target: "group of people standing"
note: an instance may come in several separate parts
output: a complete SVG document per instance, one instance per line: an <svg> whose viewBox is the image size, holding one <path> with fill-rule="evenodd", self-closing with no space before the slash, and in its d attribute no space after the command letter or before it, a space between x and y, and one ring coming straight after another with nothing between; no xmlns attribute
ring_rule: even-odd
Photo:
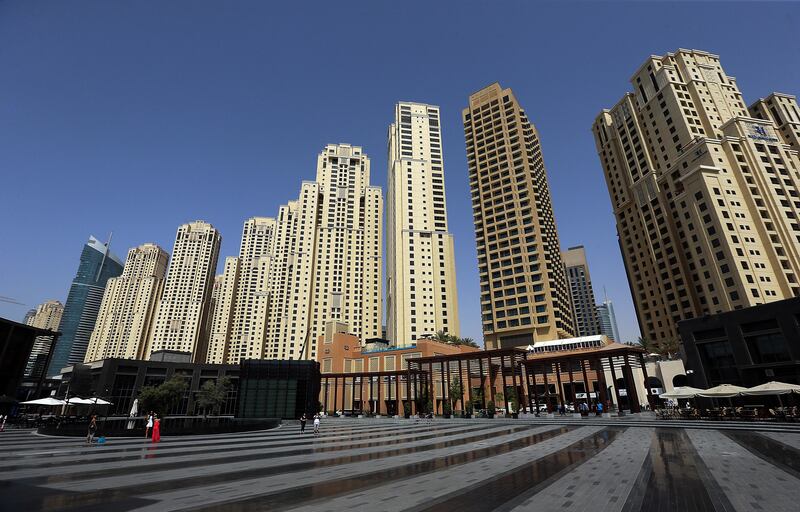
<svg viewBox="0 0 800 512"><path fill-rule="evenodd" d="M313 428L315 436L319 435L320 423L320 415L316 413L313 417ZM303 413L299 420L300 422L301 434L305 433L305 429L307 421L307 417L305 413Z"/></svg>
<svg viewBox="0 0 800 512"><path fill-rule="evenodd" d="M145 439L151 438L153 442L160 442L160 418L152 411L148 413L146 420L145 435ZM97 415L92 415L89 423L86 443L90 446L93 442L98 430Z"/></svg>
<svg viewBox="0 0 800 512"><path fill-rule="evenodd" d="M160 418L152 411L150 411L147 416L147 419L145 433L145 439L151 436L153 442L160 442Z"/></svg>

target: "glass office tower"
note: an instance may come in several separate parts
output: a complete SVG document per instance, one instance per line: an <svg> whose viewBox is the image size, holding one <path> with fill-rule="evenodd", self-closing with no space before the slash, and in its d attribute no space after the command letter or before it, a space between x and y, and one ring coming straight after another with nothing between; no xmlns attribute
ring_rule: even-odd
<svg viewBox="0 0 800 512"><path fill-rule="evenodd" d="M82 363L95 323L108 279L119 276L123 269L123 264L119 258L108 250L107 245L90 236L88 243L84 245L77 274L73 280L66 302L59 329L62 334L55 348L47 374L49 376L58 375L61 369L72 364Z"/></svg>

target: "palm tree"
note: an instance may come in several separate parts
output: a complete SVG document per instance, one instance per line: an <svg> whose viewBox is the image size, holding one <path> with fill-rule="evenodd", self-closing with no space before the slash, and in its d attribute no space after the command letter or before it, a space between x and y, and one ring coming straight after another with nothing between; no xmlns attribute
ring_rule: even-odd
<svg viewBox="0 0 800 512"><path fill-rule="evenodd" d="M656 347L649 339L639 336L637 340L637 345L641 348L649 353L653 353L656 352Z"/></svg>
<svg viewBox="0 0 800 512"><path fill-rule="evenodd" d="M479 348L478 344L472 338L466 337L465 338L453 337L451 343L455 345L462 345L477 348Z"/></svg>
<svg viewBox="0 0 800 512"><path fill-rule="evenodd" d="M434 340L445 343L451 343L453 337L445 331L443 330L439 330L430 338Z"/></svg>

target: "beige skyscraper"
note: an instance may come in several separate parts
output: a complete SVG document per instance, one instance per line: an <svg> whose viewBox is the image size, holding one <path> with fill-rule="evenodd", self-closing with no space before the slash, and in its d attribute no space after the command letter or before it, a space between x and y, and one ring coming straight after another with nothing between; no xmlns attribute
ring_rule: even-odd
<svg viewBox="0 0 800 512"><path fill-rule="evenodd" d="M757 118L769 121L777 128L783 143L790 145L792 149L800 151L800 110L795 96L776 92L771 94L766 99L760 99L750 106L749 110L752 115Z"/></svg>
<svg viewBox="0 0 800 512"><path fill-rule="evenodd" d="M333 320L347 323L351 332L363 339L379 337L381 333L382 197L380 188L369 186L369 160L360 147L340 144L327 146L318 158L316 182L302 182L299 198L281 206L275 218L255 217L245 222L238 264L228 258L223 284L219 291L213 322L208 360L236 363L245 358L316 359L316 340L323 333L325 323Z"/></svg>
<svg viewBox="0 0 800 512"><path fill-rule="evenodd" d="M777 93L755 105L752 115L747 109L734 78L726 75L717 56L700 50L684 50L648 58L630 79L635 92L626 94L612 109L602 111L592 127L615 215L618 234L642 335L652 340L676 338L678 321L800 295L798 277L800 270L800 163L796 147L796 117L791 97ZM778 116L783 131L776 130L772 116Z"/></svg>
<svg viewBox="0 0 800 512"><path fill-rule="evenodd" d="M154 350L170 350L191 353L193 362L205 362L208 340L205 330L207 314L210 314L210 302L221 240L221 235L211 224L201 221L181 225L178 229L171 260L162 297L158 305L149 349L146 355L147 359Z"/></svg>
<svg viewBox="0 0 800 512"><path fill-rule="evenodd" d="M25 319L27 324L38 328L58 331L59 326L64 309L63 305L60 301L54 300L49 300L37 306L32 315ZM41 336L35 338L26 368L25 374L29 375L33 372L40 355L45 357L49 350L53 339L48 336ZM41 364L43 364L45 359L41 359Z"/></svg>
<svg viewBox="0 0 800 512"><path fill-rule="evenodd" d="M64 309L63 305L60 301L54 300L49 300L37 306L34 315L27 320L27 324L39 328L57 331L59 326Z"/></svg>
<svg viewBox="0 0 800 512"><path fill-rule="evenodd" d="M347 144L329 144L318 156L316 181L319 185L321 197L317 226L312 299L309 305L311 316L307 338L303 341L299 337L294 341L305 345L304 357L315 360L317 339L323 334L325 324L331 320L348 324L351 332L362 340L380 337L382 328L382 232L383 200L381 188L370 186L370 161L360 147Z"/></svg>
<svg viewBox="0 0 800 512"><path fill-rule="evenodd" d="M226 257L224 267L223 274L216 276L212 293L212 307L211 324L209 332L209 344L207 352L206 363L222 364L228 362L230 349L230 339L236 289L238 285L239 273L239 257Z"/></svg>
<svg viewBox="0 0 800 512"><path fill-rule="evenodd" d="M527 345L537 341L571 337L575 332L570 299L538 133L527 117L511 90L494 83L470 96L469 107L462 112L465 133L480 277L483 332L486 348L501 348Z"/></svg>
<svg viewBox="0 0 800 512"><path fill-rule="evenodd" d="M388 136L387 246L387 337L399 347L407 346L423 335L429 335L441 330L454 335L459 335L459 325L453 236L448 232L445 194L439 107L420 103L400 102L395 107L395 122L389 126Z"/></svg>
<svg viewBox="0 0 800 512"><path fill-rule="evenodd" d="M601 334L601 327L596 308L596 303L584 246L575 246L563 251L562 255L569 285L575 324L575 336L589 336Z"/></svg>
<svg viewBox="0 0 800 512"><path fill-rule="evenodd" d="M87 362L110 358L143 359L147 353L156 307L163 289L169 255L161 248L154 244L148 243L130 249L121 276L109 279L106 287L101 305L84 359Z"/></svg>

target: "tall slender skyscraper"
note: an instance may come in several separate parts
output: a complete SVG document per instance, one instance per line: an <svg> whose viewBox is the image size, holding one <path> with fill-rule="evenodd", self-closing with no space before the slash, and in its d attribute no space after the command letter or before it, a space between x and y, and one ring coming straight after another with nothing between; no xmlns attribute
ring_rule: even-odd
<svg viewBox="0 0 800 512"><path fill-rule="evenodd" d="M642 335L652 341L678 338L677 323L685 319L737 309L800 295L800 174L800 158L793 144L794 130L778 130L771 116L780 117L781 126L791 126L787 119L797 119L793 103L784 95L774 95L748 112L735 80L725 73L717 56L700 50L682 50L648 58L630 79L635 92L626 94L612 110L604 110L595 120L593 131L614 211L620 244Z"/></svg>
<svg viewBox="0 0 800 512"><path fill-rule="evenodd" d="M163 289L169 255L158 245L148 243L130 249L121 276L109 279L106 287L101 306L84 360L88 362L109 358L142 359L147 353L156 307Z"/></svg>
<svg viewBox="0 0 800 512"><path fill-rule="evenodd" d="M31 315L26 315L26 324L39 328L53 331L57 331L64 311L64 307L60 301L55 300L51 300L38 305ZM38 363L37 377L42 375L40 372L44 370L47 354L51 351L52 339L50 336L37 336L34 342L25 371L25 376L32 376Z"/></svg>
<svg viewBox="0 0 800 512"><path fill-rule="evenodd" d="M119 258L109 251L108 247L91 236L81 252L79 268L70 288L59 328L61 335L54 350L47 373L49 376L58 375L61 369L70 365L83 362L84 358L101 304L106 284L109 278L118 276L122 273L123 265Z"/></svg>
<svg viewBox="0 0 800 512"><path fill-rule="evenodd" d="M459 335L459 326L453 236L448 232L443 169L439 107L420 103L400 102L395 107L395 122L389 126L388 141L387 247L387 337L399 347L409 345L422 335L429 335L441 330L454 335Z"/></svg>
<svg viewBox="0 0 800 512"><path fill-rule="evenodd" d="M162 297L157 308L150 346L146 355L148 359L153 351L168 350L192 353L192 361L205 362L208 339L205 330L210 307L211 296L221 241L221 235L211 224L201 221L181 225L178 229Z"/></svg>
<svg viewBox="0 0 800 512"><path fill-rule="evenodd" d="M592 286L585 250L583 246L576 246L562 252L563 259L570 288L570 292L577 336L588 336L600 334L600 323L597 315L595 297Z"/></svg>
<svg viewBox="0 0 800 512"><path fill-rule="evenodd" d="M267 327L270 298L270 268L274 248L275 226L275 218L255 217L244 222L238 261L238 279L233 306L229 351L230 356L237 362L241 359L264 358L264 348L267 338Z"/></svg>
<svg viewBox="0 0 800 512"><path fill-rule="evenodd" d="M316 227L316 240L312 298L307 309L310 317L309 327L305 339L295 338L295 344L300 343L305 347L304 358L316 359L317 338L324 333L324 326L328 321L346 322L351 332L363 340L380 337L382 324L382 232L383 200L381 188L370 186L370 160L360 147L347 144L328 144L318 157L316 181L320 187L319 223Z"/></svg>
<svg viewBox="0 0 800 512"><path fill-rule="evenodd" d="M613 305L610 299L604 298L603 302L597 305L596 308L600 324L600 333L617 342L623 342L620 337Z"/></svg>
<svg viewBox="0 0 800 512"><path fill-rule="evenodd" d="M231 328L236 291L238 286L239 270L239 257L226 257L224 267L223 274L216 276L212 296L212 317L209 336L209 345L205 362L217 364L227 363L229 357Z"/></svg>
<svg viewBox="0 0 800 512"><path fill-rule="evenodd" d="M481 288L481 307L485 345L487 349L523 346L539 341L573 336L575 332L570 299L538 133L527 117L511 90L494 83L469 97L469 105L462 114L464 124Z"/></svg>

